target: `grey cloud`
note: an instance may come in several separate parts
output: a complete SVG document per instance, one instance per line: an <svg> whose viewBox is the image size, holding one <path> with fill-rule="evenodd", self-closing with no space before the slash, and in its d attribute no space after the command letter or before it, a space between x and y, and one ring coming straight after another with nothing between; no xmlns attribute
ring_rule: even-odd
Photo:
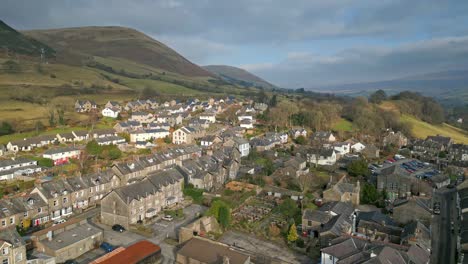
<svg viewBox="0 0 468 264"><path fill-rule="evenodd" d="M242 66L266 79L285 87L301 87L314 88L322 85L370 81L377 81L408 76L408 75L439 71L468 68L468 36L464 37L456 37L442 38L426 41L419 41L393 48L365 47L345 50L332 56L321 56L304 53L294 53L282 62L276 64L242 65Z"/></svg>

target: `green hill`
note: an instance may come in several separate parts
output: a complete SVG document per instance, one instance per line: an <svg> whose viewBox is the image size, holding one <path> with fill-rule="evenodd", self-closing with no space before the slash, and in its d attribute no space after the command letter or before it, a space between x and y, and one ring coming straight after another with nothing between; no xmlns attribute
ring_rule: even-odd
<svg viewBox="0 0 468 264"><path fill-rule="evenodd" d="M2 50L2 53L7 53L13 55L39 56L40 56L43 50L46 57L55 57L55 51L48 46L32 38L26 36L20 33L9 26L0 20L0 50Z"/></svg>
<svg viewBox="0 0 468 264"><path fill-rule="evenodd" d="M275 88L275 86L270 83L251 73L243 69L231 66L221 65L206 65L208 66L203 66L203 68L217 75L224 80L228 82L246 87L260 87L264 88L269 89Z"/></svg>
<svg viewBox="0 0 468 264"><path fill-rule="evenodd" d="M401 117L401 121L411 124L412 129L411 130L414 136L418 138L424 139L428 136L433 135L440 135L450 137L457 143L468 144L468 133L465 131L447 124L435 125L422 121L414 117L409 115L403 114Z"/></svg>
<svg viewBox="0 0 468 264"><path fill-rule="evenodd" d="M72 28L25 31L23 33L47 44L57 50L57 61L61 63L73 65L80 65L95 56L105 58L118 58L128 60L140 64L147 65L154 68L187 76L194 76L214 77L211 73L189 61L175 51L162 43L157 41L142 33L133 29L121 27L79 27Z"/></svg>

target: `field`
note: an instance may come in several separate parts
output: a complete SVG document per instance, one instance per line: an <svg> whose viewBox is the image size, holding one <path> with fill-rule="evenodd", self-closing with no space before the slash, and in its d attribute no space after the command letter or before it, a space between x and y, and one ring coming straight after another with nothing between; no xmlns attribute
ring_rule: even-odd
<svg viewBox="0 0 468 264"><path fill-rule="evenodd" d="M340 120L333 125L332 130L343 132L348 132L353 130L353 127L352 122L349 121L345 119L341 118Z"/></svg>
<svg viewBox="0 0 468 264"><path fill-rule="evenodd" d="M447 124L437 125L433 125L419 120L411 116L407 115L402 115L401 120L404 122L409 122L412 126L412 132L415 137L423 139L430 135L435 135L439 134L444 136L451 137L455 142L459 143L468 144L468 136L467 132Z"/></svg>

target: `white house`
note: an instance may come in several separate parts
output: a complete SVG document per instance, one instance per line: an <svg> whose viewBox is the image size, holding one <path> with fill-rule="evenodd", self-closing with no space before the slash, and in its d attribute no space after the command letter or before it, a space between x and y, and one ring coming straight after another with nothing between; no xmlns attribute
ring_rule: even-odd
<svg viewBox="0 0 468 264"><path fill-rule="evenodd" d="M104 137L100 137L95 139L99 146L100 145L117 145L126 143L126 139L118 136L106 136Z"/></svg>
<svg viewBox="0 0 468 264"><path fill-rule="evenodd" d="M245 120L249 120L253 121L254 117L253 119L253 115L245 113L240 114L238 116L238 120L240 121Z"/></svg>
<svg viewBox="0 0 468 264"><path fill-rule="evenodd" d="M206 120L210 122L211 123L215 123L216 121L216 115L213 113L202 113L199 117L200 120Z"/></svg>
<svg viewBox="0 0 468 264"><path fill-rule="evenodd" d="M67 148L62 148L50 149L46 151L43 153L43 157L46 158L53 160L54 164L54 166L60 165L68 163L70 159L77 159L80 157L81 151L80 149L73 147L65 147Z"/></svg>
<svg viewBox="0 0 468 264"><path fill-rule="evenodd" d="M250 146L249 141L243 138L237 138L237 137L233 139L236 144L239 151L241 155L241 157L245 157L249 155L250 151Z"/></svg>
<svg viewBox="0 0 468 264"><path fill-rule="evenodd" d="M110 107L107 107L102 110L102 114L104 117L117 118L120 112L118 108L114 107L108 108Z"/></svg>
<svg viewBox="0 0 468 264"><path fill-rule="evenodd" d="M309 163L319 165L333 165L335 164L337 159L336 152L332 149L324 149L320 150L316 150L312 152L307 154L307 158Z"/></svg>
<svg viewBox="0 0 468 264"><path fill-rule="evenodd" d="M41 167L37 166L37 161L32 160L24 158L16 158L18 159L6 160L0 160L0 181L5 180L12 180L16 177L20 175L24 175L31 174L41 171Z"/></svg>
<svg viewBox="0 0 468 264"><path fill-rule="evenodd" d="M342 155L340 156L350 153L351 149L351 144L347 142L338 142L333 144L333 148L337 154Z"/></svg>
<svg viewBox="0 0 468 264"><path fill-rule="evenodd" d="M254 128L253 121L249 119L243 119L242 121L241 119L239 126L246 129L252 129Z"/></svg>
<svg viewBox="0 0 468 264"><path fill-rule="evenodd" d="M359 142L356 143L352 145L351 144L351 149L353 152L360 153L366 146L363 144Z"/></svg>
<svg viewBox="0 0 468 264"><path fill-rule="evenodd" d="M299 128L301 129L295 129L291 130L291 135L292 135L294 139L296 139L301 136L304 136L302 137L307 138L307 130L303 128Z"/></svg>
<svg viewBox="0 0 468 264"><path fill-rule="evenodd" d="M142 130L134 131L130 132L130 142L135 143L135 142L152 140L161 138L165 138L165 137L170 135L170 133L168 130L160 129L145 129L147 130Z"/></svg>

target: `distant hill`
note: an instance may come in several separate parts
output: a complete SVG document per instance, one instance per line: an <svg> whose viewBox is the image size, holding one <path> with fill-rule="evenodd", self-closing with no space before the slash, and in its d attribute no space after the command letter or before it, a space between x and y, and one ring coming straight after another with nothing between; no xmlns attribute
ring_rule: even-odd
<svg viewBox="0 0 468 264"><path fill-rule="evenodd" d="M55 51L48 46L32 38L26 36L20 33L6 24L0 20L0 50L2 50L2 53L8 51L9 56L17 55L36 56L40 56L43 49L46 57L55 57Z"/></svg>
<svg viewBox="0 0 468 264"><path fill-rule="evenodd" d="M115 58L122 59L170 72L192 77L199 76L208 76L212 78L213 74L191 62L167 46L134 29L113 26L111 27L84 27L57 29L24 31L23 33L47 44L54 48L57 52L57 62L70 65L80 65L91 57L96 56L104 58Z"/></svg>
<svg viewBox="0 0 468 264"><path fill-rule="evenodd" d="M313 88L310 90L333 92L333 93L351 95L349 96L367 95L376 90L379 89L385 90L388 94L394 94L406 90L417 92L419 92L424 95L433 97L444 104L466 104L468 101L468 70L453 70L451 71L437 72L410 76L396 79L375 82L357 83L346 84L327 86Z"/></svg>
<svg viewBox="0 0 468 264"><path fill-rule="evenodd" d="M208 65L202 67L220 77L224 80L231 83L243 86L250 87L260 87L264 88L269 89L275 88L276 87L272 84L249 72L243 69L231 66L223 65Z"/></svg>

